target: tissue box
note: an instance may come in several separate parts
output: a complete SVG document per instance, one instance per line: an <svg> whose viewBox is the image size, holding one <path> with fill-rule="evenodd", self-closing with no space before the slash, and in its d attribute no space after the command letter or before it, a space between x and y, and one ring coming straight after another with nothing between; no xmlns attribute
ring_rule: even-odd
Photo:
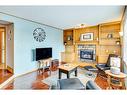
<svg viewBox="0 0 127 95"><path fill-rule="evenodd" d="M111 73L116 74L120 74L120 68L116 67L111 67L110 69Z"/></svg>

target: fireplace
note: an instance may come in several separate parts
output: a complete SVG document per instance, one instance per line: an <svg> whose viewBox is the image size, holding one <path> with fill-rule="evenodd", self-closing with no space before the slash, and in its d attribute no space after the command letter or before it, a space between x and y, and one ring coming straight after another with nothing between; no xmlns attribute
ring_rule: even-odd
<svg viewBox="0 0 127 95"><path fill-rule="evenodd" d="M91 50L83 49L84 50L80 50L80 59L93 60L93 52L95 51Z"/></svg>
<svg viewBox="0 0 127 95"><path fill-rule="evenodd" d="M84 62L95 62L96 60L96 46L94 45L78 45L78 51L79 61Z"/></svg>

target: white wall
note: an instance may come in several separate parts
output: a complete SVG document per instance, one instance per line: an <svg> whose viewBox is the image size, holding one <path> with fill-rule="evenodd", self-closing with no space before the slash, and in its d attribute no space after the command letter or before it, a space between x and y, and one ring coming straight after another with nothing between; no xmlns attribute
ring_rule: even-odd
<svg viewBox="0 0 127 95"><path fill-rule="evenodd" d="M14 41L14 37L13 24L10 24L6 25L6 64L13 69L14 67L14 43L13 45Z"/></svg>
<svg viewBox="0 0 127 95"><path fill-rule="evenodd" d="M33 61L33 51L35 48L44 47L52 47L53 49L53 59L61 59L60 56L60 52L64 51L63 40L63 31L58 29L46 26L32 22L21 19L11 16L0 13L0 19L3 20L11 22L15 23L14 24L14 74L16 75L24 73L32 70L37 68L37 62L35 61ZM45 38L44 42L38 42L34 40L33 35L33 29L40 27L44 29L46 33L46 40Z"/></svg>

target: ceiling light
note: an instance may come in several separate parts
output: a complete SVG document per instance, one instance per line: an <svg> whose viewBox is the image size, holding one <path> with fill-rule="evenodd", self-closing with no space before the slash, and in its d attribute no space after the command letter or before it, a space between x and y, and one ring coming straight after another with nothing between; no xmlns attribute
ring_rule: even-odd
<svg viewBox="0 0 127 95"><path fill-rule="evenodd" d="M86 27L86 24L78 24L74 27L77 28L82 28Z"/></svg>

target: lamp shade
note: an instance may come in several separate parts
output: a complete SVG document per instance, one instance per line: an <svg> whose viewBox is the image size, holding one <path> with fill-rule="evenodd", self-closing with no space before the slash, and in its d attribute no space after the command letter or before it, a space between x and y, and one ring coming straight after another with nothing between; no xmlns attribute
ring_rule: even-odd
<svg viewBox="0 0 127 95"><path fill-rule="evenodd" d="M119 32L119 35L122 36L123 36L123 32Z"/></svg>

